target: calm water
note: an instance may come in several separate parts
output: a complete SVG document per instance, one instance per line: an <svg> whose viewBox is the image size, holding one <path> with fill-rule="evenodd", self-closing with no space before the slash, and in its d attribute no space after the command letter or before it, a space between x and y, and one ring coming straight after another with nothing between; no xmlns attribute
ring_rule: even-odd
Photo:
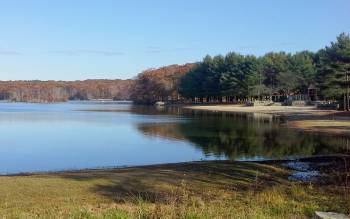
<svg viewBox="0 0 350 219"><path fill-rule="evenodd" d="M69 102L71 103L52 104L0 103L0 174L6 174L13 173L107 167L166 163L198 160L223 159L248 160L283 158L302 156L349 153L350 144L347 138L325 136L301 132L285 128L282 121L272 117L250 114L214 113L186 110L182 110L178 108L161 108L133 106L127 103L111 103L105 104L89 102Z"/></svg>

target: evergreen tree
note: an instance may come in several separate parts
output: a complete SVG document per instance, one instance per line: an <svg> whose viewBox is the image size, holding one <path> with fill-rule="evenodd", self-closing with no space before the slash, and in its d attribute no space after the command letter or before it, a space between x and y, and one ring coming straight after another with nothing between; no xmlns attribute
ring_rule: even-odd
<svg viewBox="0 0 350 219"><path fill-rule="evenodd" d="M316 70L316 68L314 62L314 54L311 52L307 51L303 51L295 54L290 57L289 72L295 73L293 74L296 79L297 86L294 88L300 93L307 93L307 89L311 84L315 84Z"/></svg>
<svg viewBox="0 0 350 219"><path fill-rule="evenodd" d="M251 97L256 97L260 99L263 97L261 96L266 96L270 93L268 89L263 82L266 79L262 71L262 63L260 57L259 59L254 56L247 56L246 58L246 62L249 63L250 69L246 77L247 78L248 90L248 95Z"/></svg>
<svg viewBox="0 0 350 219"><path fill-rule="evenodd" d="M349 111L350 106L350 99L349 94L350 90L349 86L350 86L350 39L348 34L342 33L337 38L337 42L332 42L330 46L323 49L318 52L318 71L319 69L318 79L321 89L322 93L326 98L339 100L343 102L343 109Z"/></svg>
<svg viewBox="0 0 350 219"><path fill-rule="evenodd" d="M288 68L289 62L288 64L289 55L283 52L275 53L270 52L272 53L267 53L262 59L262 70L265 77L265 79L264 83L270 90L270 95L279 91L279 85L280 81L278 81L278 75L282 73L283 72L288 72Z"/></svg>
<svg viewBox="0 0 350 219"><path fill-rule="evenodd" d="M224 71L221 76L220 81L222 89L222 94L226 96L236 96L240 98L246 98L249 96L260 96L258 91L257 93L258 95L254 94L254 89L258 90L260 82L262 82L259 66L257 59L253 56L246 56L240 55L236 53L228 53L225 58L224 68L223 69Z"/></svg>
<svg viewBox="0 0 350 219"><path fill-rule="evenodd" d="M222 89L222 94L226 96L236 96L242 98L247 96L247 92L248 88L245 78L245 74L243 69L244 61L244 56L240 55L236 53L228 53L225 58L225 62L224 71L220 79L220 81Z"/></svg>

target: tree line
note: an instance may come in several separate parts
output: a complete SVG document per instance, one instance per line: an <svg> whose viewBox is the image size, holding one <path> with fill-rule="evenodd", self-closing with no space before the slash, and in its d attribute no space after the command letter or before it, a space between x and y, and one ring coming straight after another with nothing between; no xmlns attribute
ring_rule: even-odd
<svg viewBox="0 0 350 219"><path fill-rule="evenodd" d="M178 84L181 77L189 72L196 64L187 64L185 65L172 65L156 69L149 69L143 72L133 79L125 80L95 80L73 81L0 81L0 100L20 102L62 102L70 100L112 99L117 100L132 100L136 103L145 104L152 104L159 100L165 101L170 99L179 100Z"/></svg>
<svg viewBox="0 0 350 219"><path fill-rule="evenodd" d="M341 33L334 42L317 52L303 51L292 54L283 52L270 52L262 56L247 55L231 52L224 56L220 55L212 57L208 55L200 62L181 65L172 65L156 69L149 69L139 74L136 78L128 80L91 80L67 82L61 81L0 81L0 100L36 102L52 102L72 100L107 99L125 99L132 100L136 103L147 104L153 104L158 101L175 102L190 102L194 101L205 102L235 102L253 100L285 101L292 97L303 98L307 96L311 101L320 100L338 101L344 109L350 110L350 39L348 34ZM310 89L314 98L310 99Z"/></svg>
<svg viewBox="0 0 350 219"><path fill-rule="evenodd" d="M83 81L0 81L0 100L23 102L62 102L70 100L80 100L103 99L108 99L123 100L130 99L130 92L133 82L132 80L87 80Z"/></svg>
<svg viewBox="0 0 350 219"><path fill-rule="evenodd" d="M336 41L317 52L304 51L293 54L282 52L271 52L259 57L251 55L243 55L233 52L229 53L224 56L220 55L212 57L208 56L187 74L182 77L179 84L179 91L182 97L189 99L203 101L235 101L260 100L266 100L274 98L281 102L291 96L298 96L302 97L306 96L311 89L315 92L319 91L317 97L327 100L338 100L343 106L343 108L349 110L349 104L350 100L349 96L350 62L350 40L349 35L343 33L338 36Z"/></svg>
<svg viewBox="0 0 350 219"><path fill-rule="evenodd" d="M232 100L264 99L269 98L274 94L286 97L293 94L304 93L307 91L309 84L314 83L316 70L313 61L314 54L306 51L291 55L283 52L275 53L271 52L261 57L257 57L249 55L243 55L232 52L224 56L219 55L214 57L206 56L198 66L181 79L180 88L181 95L188 98L205 98L209 100L213 99L222 101L223 96Z"/></svg>
<svg viewBox="0 0 350 219"><path fill-rule="evenodd" d="M247 55L231 52L224 56L220 55L212 57L207 55L201 62L183 65L174 65L157 69L147 70L136 77L134 86L131 92L131 99L138 103L152 104L159 101L177 102L181 101L190 102L196 101L203 102L245 102L249 100L270 100L283 102L292 98L311 101L322 100L337 101L345 109L349 110L350 104L349 90L350 80L350 40L349 35L342 33L337 37L336 41L316 52L306 51L297 52L293 54L282 52L270 52L262 56Z"/></svg>

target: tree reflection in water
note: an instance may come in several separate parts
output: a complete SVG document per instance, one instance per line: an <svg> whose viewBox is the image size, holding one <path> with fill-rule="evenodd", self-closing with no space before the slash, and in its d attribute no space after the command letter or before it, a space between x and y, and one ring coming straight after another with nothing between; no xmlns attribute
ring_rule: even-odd
<svg viewBox="0 0 350 219"><path fill-rule="evenodd" d="M225 113L185 110L175 107L155 110L154 108L138 108L138 114L145 114L172 115L181 118L188 118L183 120L174 120L174 122L158 123L146 123L138 124L137 129L142 133L148 136L155 136L173 140L189 141L196 147L203 151L204 155L214 155L220 157L224 156L229 159L274 159L299 156L326 155L341 153L349 153L349 137L336 137L294 130L285 127L282 120L271 115L255 114Z"/></svg>

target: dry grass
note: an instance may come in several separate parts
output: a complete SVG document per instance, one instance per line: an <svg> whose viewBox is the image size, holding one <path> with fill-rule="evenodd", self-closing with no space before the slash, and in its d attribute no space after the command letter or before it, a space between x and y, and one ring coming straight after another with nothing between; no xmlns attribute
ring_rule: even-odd
<svg viewBox="0 0 350 219"><path fill-rule="evenodd" d="M350 200L345 196L343 187L332 185L317 185L293 183L286 180L289 171L277 167L261 164L223 161L217 162L200 162L162 165L114 170L101 170L32 175L26 176L6 176L0 177L0 212L1 218L309 218L315 210L349 213L350 209Z"/></svg>

